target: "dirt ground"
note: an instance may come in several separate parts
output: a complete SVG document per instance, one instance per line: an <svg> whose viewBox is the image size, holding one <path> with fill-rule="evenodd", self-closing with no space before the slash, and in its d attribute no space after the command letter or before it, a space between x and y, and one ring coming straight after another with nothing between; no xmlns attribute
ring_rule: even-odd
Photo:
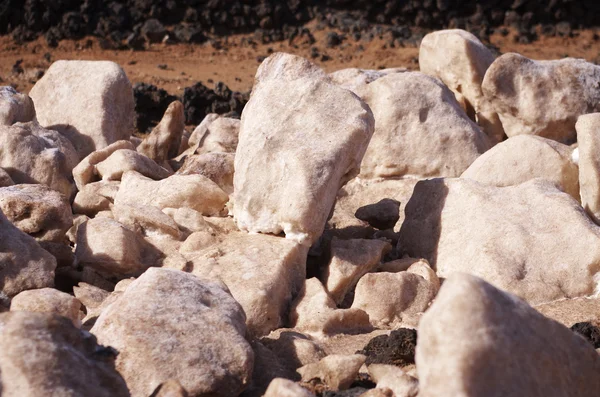
<svg viewBox="0 0 600 397"><path fill-rule="evenodd" d="M326 48L326 31L315 31L316 42L311 45L303 37L291 43L285 42L251 45L245 44L252 35L230 36L219 49L208 43L200 45L180 44L154 44L147 51L113 50L102 50L94 37L78 41L62 41L57 48L49 48L43 38L24 45L17 45L8 37L0 37L0 84L14 84L19 91L28 92L36 80L52 61L61 59L110 60L119 63L124 69L133 83L140 82L150 83L165 89L172 94L180 95L185 87L200 81L212 88L212 82L222 81L234 90L243 91L251 89L256 69L260 63L259 59L274 51L284 51L310 58L312 47L316 47L320 55L313 60L328 71L351 67L374 69L388 67L405 67L412 70L418 70L418 47L389 48L384 39L376 39L370 42L348 39L336 48ZM501 53L517 52L534 59L557 59L569 56L594 61L600 60L600 40L596 31L587 30L576 32L574 37L544 37L531 44L516 44L512 33L507 36L492 34L490 41ZM21 59L22 73L15 71L14 64ZM323 53L330 59L322 60Z"/></svg>

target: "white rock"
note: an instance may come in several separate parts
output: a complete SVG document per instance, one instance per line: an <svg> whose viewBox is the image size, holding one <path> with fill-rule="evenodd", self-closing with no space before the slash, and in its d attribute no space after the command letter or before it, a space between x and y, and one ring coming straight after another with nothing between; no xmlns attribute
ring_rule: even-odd
<svg viewBox="0 0 600 397"><path fill-rule="evenodd" d="M404 372L401 368L393 365L379 364L372 364L368 366L368 373L376 384L378 389L390 389L393 393L395 397L417 397L419 390L419 385L418 380Z"/></svg>
<svg viewBox="0 0 600 397"><path fill-rule="evenodd" d="M483 93L499 116L507 137L523 134L537 135L567 143L572 143L576 139L575 124L578 116L600 110L600 67L580 59L571 58L548 61L535 61L514 53L507 53L496 59L487 71L482 84Z"/></svg>
<svg viewBox="0 0 600 397"><path fill-rule="evenodd" d="M534 304L568 297L589 296L595 292L597 275L600 271L600 229L588 218L579 204L569 195L562 192L549 182L538 179L515 186L500 188L480 184L469 179L434 179L416 184L414 196L406 207L406 219L400 232L398 248L413 257L422 257L430 262L440 277L447 277L456 272L471 273Z"/></svg>
<svg viewBox="0 0 600 397"><path fill-rule="evenodd" d="M183 175L200 174L215 182L220 188L228 194L233 194L234 160L236 154L230 153L215 152L196 155L192 155L188 156L181 167L176 174Z"/></svg>
<svg viewBox="0 0 600 397"><path fill-rule="evenodd" d="M219 278L227 285L233 296L243 307L246 314L248 331L257 336L264 335L281 326L287 317L290 304L300 291L305 279L307 248L288 239L266 235L249 235L238 231L220 237L221 241L212 243L205 249L195 252L184 253L189 262L188 270L200 277Z"/></svg>
<svg viewBox="0 0 600 397"><path fill-rule="evenodd" d="M159 181L155 181L134 171L128 171L123 174L120 188L115 199L115 204L149 205L161 208L177 208L188 207L208 216L222 214L229 196L213 182L202 175L174 175Z"/></svg>
<svg viewBox="0 0 600 397"><path fill-rule="evenodd" d="M532 135L520 135L508 139L498 144L475 160L467 170L462 174L460 178L469 178L482 183L500 187L517 185L535 178L540 178L550 181L579 201L579 171L577 166L572 160L572 149L568 146L552 140Z"/></svg>
<svg viewBox="0 0 600 397"><path fill-rule="evenodd" d="M594 375L600 371L600 357L591 344L562 325L544 317L518 298L497 289L477 278L466 274L455 274L446 280L436 300L421 320L419 327L419 338L416 350L416 363L420 386L419 397L436 397L441 395L498 397L503 396L560 396L579 397L597 395L600 391L600 378Z"/></svg>
<svg viewBox="0 0 600 397"><path fill-rule="evenodd" d="M34 102L38 120L42 126L57 130L72 142L81 159L95 150L99 150L119 140L128 140L133 131L135 114L132 86L123 70L116 63L107 61L66 61L62 60L53 63L31 90L30 95Z"/></svg>
<svg viewBox="0 0 600 397"><path fill-rule="evenodd" d="M0 165L9 175L15 183L44 184L70 198L74 192L72 173L73 168L77 165L78 158L74 148L68 140L57 132L42 128L37 122L33 121L28 123L17 123L11 126L0 126Z"/></svg>
<svg viewBox="0 0 600 397"><path fill-rule="evenodd" d="M372 134L374 121L368 107L352 93L328 82L323 71L303 58L278 52L266 59L258 69L252 95L243 112L235 161L234 190L234 217L239 228L246 231L278 234L283 231L287 237L309 246L320 236L333 206L338 189L358 173L360 162Z"/></svg>
<svg viewBox="0 0 600 397"><path fill-rule="evenodd" d="M329 294L337 304L341 303L346 295L356 284L361 277L367 273L375 269L380 262L383 256L392 249L391 245L386 241L378 240L354 239L350 240L341 240L334 237L331 243L331 260L327 266L323 271L322 280Z"/></svg>
<svg viewBox="0 0 600 397"><path fill-rule="evenodd" d="M244 336L246 330L244 312L240 305L234 300L222 284L202 280L190 274L174 270L151 268L130 285L115 302L108 307L99 317L91 331L97 336L100 343L111 345L118 350L117 369L126 380L133 397L150 395L157 386L171 378L176 378L190 395L234 396L240 394L247 385L251 377L253 364L253 351Z"/></svg>
<svg viewBox="0 0 600 397"><path fill-rule="evenodd" d="M582 206L596 223L600 223L600 121L600 113L595 113L580 116L576 124L578 147L579 179L579 183Z"/></svg>
<svg viewBox="0 0 600 397"><path fill-rule="evenodd" d="M35 117L35 109L32 100L28 95L17 92L12 86L2 86L0 89L0 125L5 125L9 126L17 122L22 122L24 123L32 121Z"/></svg>
<svg viewBox="0 0 600 397"><path fill-rule="evenodd" d="M125 149L120 149L115 151L104 160L95 165L95 172L104 180L121 180L123 173L129 171L135 171L145 176L155 180L164 179L171 175L171 172L157 164L155 161L133 150Z"/></svg>
<svg viewBox="0 0 600 397"><path fill-rule="evenodd" d="M476 120L493 142L500 142L504 136L502 125L496 113L491 110L489 104L485 99L481 87L486 71L495 59L491 51L474 35L464 30L458 29L450 29L429 33L422 39L419 50L419 64L421 72L439 78L455 95L458 101L471 119Z"/></svg>
<svg viewBox="0 0 600 397"><path fill-rule="evenodd" d="M32 290L24 291L12 298L10 309L12 311L22 311L35 312L54 313L70 319L77 328L81 326L81 319L80 314L81 302L69 294L62 292L52 288L43 288Z"/></svg>
<svg viewBox="0 0 600 397"><path fill-rule="evenodd" d="M275 378L269 385L263 397L309 397L314 396L314 394L292 381L287 379L279 378Z"/></svg>
<svg viewBox="0 0 600 397"><path fill-rule="evenodd" d="M360 368L364 363L367 358L363 355L358 354L352 355L339 355L333 354L324 358L317 363L313 363L302 367L297 370L302 377L302 382L308 382L314 379L319 379L332 390L343 390L348 389L357 376Z"/></svg>
<svg viewBox="0 0 600 397"><path fill-rule="evenodd" d="M91 153L78 163L73 170L73 176L78 190L82 190L84 186L95 181L99 181L101 177L97 174L96 165L105 160L116 151L124 149L129 150L135 150L135 146L128 140L120 140L102 149L97 150Z"/></svg>
<svg viewBox="0 0 600 397"><path fill-rule="evenodd" d="M240 127L240 120L221 116L213 113L207 115L203 121L199 124L189 137L188 144L190 149L186 154L200 154L217 152L228 153L235 153L238 143Z"/></svg>
<svg viewBox="0 0 600 397"><path fill-rule="evenodd" d="M183 104L178 101L174 101L168 106L163 117L160 122L144 140L137 147L137 151L151 159L157 163L164 166L169 159L177 156L182 134L185 127L185 117Z"/></svg>
<svg viewBox="0 0 600 397"><path fill-rule="evenodd" d="M380 78L393 73L402 73L408 71L406 68L389 68L377 70L362 69L356 68L346 68L333 72L328 75L331 80L336 84L355 93L361 98L367 85Z"/></svg>
<svg viewBox="0 0 600 397"><path fill-rule="evenodd" d="M44 185L35 185L23 184L0 188L0 209L4 214L17 228L33 237L39 241L48 241L61 242L65 241L66 233L73 223L73 218L69 202L66 197Z"/></svg>
<svg viewBox="0 0 600 397"><path fill-rule="evenodd" d="M474 122L469 119L456 100L452 92L437 79L418 72L408 72L391 74L381 78L368 85L362 97L372 110L376 123L374 133L361 165L361 176L365 178L459 176L475 159L490 147L489 139Z"/></svg>

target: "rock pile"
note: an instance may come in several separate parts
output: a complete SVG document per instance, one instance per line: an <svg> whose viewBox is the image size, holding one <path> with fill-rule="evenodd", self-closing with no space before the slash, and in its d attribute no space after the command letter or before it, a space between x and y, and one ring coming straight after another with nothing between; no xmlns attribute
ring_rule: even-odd
<svg viewBox="0 0 600 397"><path fill-rule="evenodd" d="M7 396L73 395L98 396L291 396L548 396L600 396L600 306L598 282L600 275L600 113L596 113L600 89L598 67L578 60L532 61L512 53L495 59L475 37L457 29L425 36L420 57L421 71L348 69L329 74L304 58L279 52L269 56L258 68L255 87L239 119L208 112L191 135L184 132L187 105L172 98L155 128L143 140L133 136L134 90L122 70L111 62L58 61L28 95L0 87L0 283L0 392ZM145 37L156 41L160 25L144 24ZM199 105L194 112L213 111Z"/></svg>

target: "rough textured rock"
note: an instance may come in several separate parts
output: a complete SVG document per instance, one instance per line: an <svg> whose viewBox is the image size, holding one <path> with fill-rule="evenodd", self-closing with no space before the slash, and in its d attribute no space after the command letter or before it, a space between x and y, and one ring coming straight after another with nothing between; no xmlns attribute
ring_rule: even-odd
<svg viewBox="0 0 600 397"><path fill-rule="evenodd" d="M450 90L436 79L418 72L393 73L371 83L362 97L372 110L376 123L374 133L361 165L360 173L363 178L458 176L480 155L489 148L489 139L463 111Z"/></svg>
<svg viewBox="0 0 600 397"><path fill-rule="evenodd" d="M176 379L171 379L164 382L156 388L154 392L152 393L150 397L189 397L189 395L185 389L181 385Z"/></svg>
<svg viewBox="0 0 600 397"><path fill-rule="evenodd" d="M580 116L576 124L577 139L578 143L579 186L582 205L586 211L596 223L600 223L600 157L599 153L600 147L600 113L594 113Z"/></svg>
<svg viewBox="0 0 600 397"><path fill-rule="evenodd" d="M185 127L185 118L183 104L178 101L174 101L168 107L161 121L143 141L137 148L137 151L161 165L165 164L168 159L177 156L182 134Z"/></svg>
<svg viewBox="0 0 600 397"><path fill-rule="evenodd" d="M189 261L188 270L200 277L218 277L227 285L233 296L242 306L246 314L248 328L251 333L258 336L264 335L281 326L283 322L293 298L298 295L304 283L307 249L290 240L267 235L250 235L238 232L225 235L222 240L202 250L184 254Z"/></svg>
<svg viewBox="0 0 600 397"><path fill-rule="evenodd" d="M555 184L561 189L579 201L579 170L577 165L572 159L573 148L552 140L530 135L520 135L508 139L498 144L475 160L471 165L460 177L469 178L485 184L501 187L516 185L535 178L545 179Z"/></svg>
<svg viewBox="0 0 600 397"><path fill-rule="evenodd" d="M338 194L333 216L329 221L329 225L341 231L344 229L352 230L352 226L364 226L365 222L360 221L356 216L357 211L364 206L375 204L384 199L392 199L401 203L398 212L399 218L394 229L398 230L404 219L404 212L406 204L412 195L414 187L418 180L413 178L383 180L379 179L363 179L358 177L348 183L348 184L341 188Z"/></svg>
<svg viewBox="0 0 600 397"><path fill-rule="evenodd" d="M328 386L331 390L343 390L348 389L357 376L360 368L365 362L365 356L359 354L351 355L341 355L333 354L324 358L317 363L309 364L298 369L298 373L302 376L302 382L310 382L311 380L318 379Z"/></svg>
<svg viewBox="0 0 600 397"><path fill-rule="evenodd" d="M366 355L366 365L377 364L383 364L404 367L415 363L415 350L417 343L417 330L406 328L399 328L401 329L391 331L389 335L380 335L375 337L368 342L363 349L356 353Z"/></svg>
<svg viewBox="0 0 600 397"><path fill-rule="evenodd" d="M68 200L61 194L44 185L33 185L23 184L0 188L0 209L11 222L19 229L40 241L49 241L60 242L64 241L67 230L72 226L73 218Z"/></svg>
<svg viewBox="0 0 600 397"><path fill-rule="evenodd" d="M600 298L596 298L578 297L579 298L566 299L549 302L534 306L535 309L547 317L563 324L568 327L580 322L591 322L600 323Z"/></svg>
<svg viewBox="0 0 600 397"><path fill-rule="evenodd" d="M235 153L238 143L241 120L225 117L212 113L207 115L203 121L196 127L188 139L189 150L185 153L190 154L200 154L217 152L230 153Z"/></svg>
<svg viewBox="0 0 600 397"><path fill-rule="evenodd" d="M154 181L134 171L129 171L123 174L120 187L114 203L155 206L161 209L166 208L180 208L185 207L193 209L207 216L218 215L222 212L229 196L213 182L202 175L173 175L160 181Z"/></svg>
<svg viewBox="0 0 600 397"><path fill-rule="evenodd" d="M398 248L413 257L427 258L440 277L446 277L455 272L464 272L476 275L497 286L515 294L534 304L570 297L593 295L596 285L595 276L600 270L600 228L589 219L576 201L549 182L538 179L515 186L500 188L480 184L469 179L433 179L416 184L414 194L406 208L406 218L401 230Z"/></svg>
<svg viewBox="0 0 600 397"><path fill-rule="evenodd" d="M216 183L220 188L228 194L233 194L234 163L235 153L230 153L214 152L188 156L181 167L176 174L184 175L199 174L204 176Z"/></svg>
<svg viewBox="0 0 600 397"><path fill-rule="evenodd" d="M419 384L417 379L407 374L399 368L395 366L382 364L373 364L368 367L369 374L376 384L378 389L390 389L395 397L417 397L419 390Z"/></svg>
<svg viewBox="0 0 600 397"><path fill-rule="evenodd" d="M53 63L43 76L31 90L30 95L34 102L38 120L42 126L59 131L71 141L81 159L92 152L103 148L119 140L128 140L134 128L135 111L132 86L123 70L116 63L107 61L66 61L62 60Z"/></svg>
<svg viewBox="0 0 600 397"><path fill-rule="evenodd" d="M0 168L0 187L4 187L11 186L15 184L14 182L8 173L4 169Z"/></svg>
<svg viewBox="0 0 600 397"><path fill-rule="evenodd" d="M118 349L117 368L127 382L133 397L150 395L161 383L171 378L176 378L190 395L201 395L228 396L240 394L250 380L253 364L253 351L244 336L246 330L244 311L222 284L199 279L193 275L174 270L151 268L130 285L115 302L100 315L92 330L100 342L110 345Z"/></svg>
<svg viewBox="0 0 600 397"><path fill-rule="evenodd" d="M370 273L363 276L358 283L356 287L352 308L364 310L369 316L371 324L380 328L396 328L399 324L417 326L419 315L426 310L437 291L436 287L421 276L408 271L396 273Z"/></svg>
<svg viewBox="0 0 600 397"><path fill-rule="evenodd" d="M549 61L534 61L513 52L501 56L492 63L484 78L482 88L486 98L498 113L507 137L523 134L536 135L566 143L571 143L576 139L575 124L579 115L600 111L600 67L580 59L571 58Z"/></svg>
<svg viewBox="0 0 600 397"><path fill-rule="evenodd" d="M67 197L71 197L74 191L71 172L77 164L78 158L74 148L68 140L55 131L44 129L37 122L33 121L28 123L18 123L11 126L0 126L0 165L9 175L15 183L44 184L62 193Z"/></svg>
<svg viewBox="0 0 600 397"><path fill-rule="evenodd" d="M600 356L587 341L562 325L544 317L518 298L497 289L482 280L468 274L455 274L446 280L436 300L421 320L419 327L419 341L416 352L416 362L420 386L419 397L430 397L442 395L467 396L491 396L526 395L531 397L552 395L575 397L597 395L600 391L600 379L595 375L600 369Z"/></svg>
<svg viewBox="0 0 600 397"><path fill-rule="evenodd" d="M81 214L93 217L101 211L106 211L111 209L120 186L120 181L99 181L86 184L76 195L72 205L73 212L77 214Z"/></svg>
<svg viewBox="0 0 600 397"><path fill-rule="evenodd" d="M276 378L272 380L263 397L310 397L315 395L306 389L294 382L290 380L281 378Z"/></svg>
<svg viewBox="0 0 600 397"><path fill-rule="evenodd" d="M374 121L369 108L352 93L328 82L323 71L304 59L279 52L267 58L258 69L252 95L243 112L235 161L234 190L234 217L239 228L246 231L278 234L283 231L287 237L309 247L320 236L333 206L338 189L358 173L360 162L373 131Z"/></svg>
<svg viewBox="0 0 600 397"><path fill-rule="evenodd" d="M145 237L156 237L167 236L180 241L181 233L176 222L168 215L163 212L157 207L122 204L116 204L112 209L115 220L121 223L130 229Z"/></svg>
<svg viewBox="0 0 600 397"><path fill-rule="evenodd" d="M582 336L596 349L600 348L600 328L588 322L578 323L574 324L571 328L572 331Z"/></svg>
<svg viewBox="0 0 600 397"><path fill-rule="evenodd" d="M9 126L17 122L21 122L24 123L32 121L35 117L35 109L32 100L28 95L17 92L12 86L2 86L0 89L0 125L5 125Z"/></svg>
<svg viewBox="0 0 600 397"><path fill-rule="evenodd" d="M364 94L367 85L386 75L394 73L402 73L408 70L404 68L390 68L378 70L373 70L353 68L346 68L333 72L328 75L331 80L336 84L355 93L360 97Z"/></svg>
<svg viewBox="0 0 600 397"><path fill-rule="evenodd" d="M129 396L127 386L114 367L114 358L117 354L112 348L98 345L94 336L76 328L69 319L49 313L11 312L0 314L0 365L2 394L8 396L34 397L47 395L64 396L117 397Z"/></svg>
<svg viewBox="0 0 600 397"><path fill-rule="evenodd" d="M486 71L495 59L493 53L472 34L459 28L428 33L421 42L419 50L419 66L421 72L439 78L455 95L457 100L471 119L476 120L493 142L500 142L505 134L497 114L490 109L490 105L485 99L481 87Z"/></svg>
<svg viewBox="0 0 600 397"><path fill-rule="evenodd" d="M133 150L125 149L120 149L115 151L104 160L95 165L96 174L104 180L121 180L123 173L130 171L135 171L149 178L156 180L160 180L166 178L171 175L171 172L157 164L155 161Z"/></svg>
<svg viewBox="0 0 600 397"><path fill-rule="evenodd" d="M338 333L354 333L370 329L369 317L363 310L357 309L337 309L336 303L329 295L319 280L315 278L307 279L304 286L297 298L293 303L290 310L290 322L294 329L303 332L328 334L330 335Z"/></svg>
<svg viewBox="0 0 600 397"><path fill-rule="evenodd" d="M149 267L161 264L162 256L158 250L143 239L141 235L129 229L117 221L104 217L97 217L80 225L77 232L77 244L75 252L76 260L79 265L91 268L103 275L109 277L124 278L130 276L137 276L141 274Z"/></svg>
<svg viewBox="0 0 600 397"><path fill-rule="evenodd" d="M331 243L331 260L328 265L323 271L322 280L329 294L337 304L341 303L346 295L356 284L363 275L375 269L380 262L383 256L393 248L387 241L377 240L356 239L350 240L341 240L334 237Z"/></svg>
<svg viewBox="0 0 600 397"><path fill-rule="evenodd" d="M129 150L135 150L135 146L128 140L120 140L102 149L97 150L91 153L78 163L73 170L73 176L78 190L81 191L84 187L86 185L95 181L99 181L101 177L97 174L96 165L105 160L113 153L118 150L124 149Z"/></svg>
<svg viewBox="0 0 600 397"><path fill-rule="evenodd" d="M317 362L326 356L325 352L321 347L316 339L308 335L300 333L291 329L279 328L265 337L261 338L261 343L272 351L281 359L282 363L295 372L297 368L312 363Z"/></svg>
<svg viewBox="0 0 600 397"><path fill-rule="evenodd" d="M54 272L56 268L56 259L46 251L42 249L34 239L18 229L0 212L0 231L1 235L0 242L0 301L7 296L12 297L25 290L54 286Z"/></svg>
<svg viewBox="0 0 600 397"><path fill-rule="evenodd" d="M70 295L52 288L43 288L32 290L24 291L12 298L10 309L12 311L22 311L35 312L54 313L70 319L77 328L81 325L80 314L81 303L77 299Z"/></svg>

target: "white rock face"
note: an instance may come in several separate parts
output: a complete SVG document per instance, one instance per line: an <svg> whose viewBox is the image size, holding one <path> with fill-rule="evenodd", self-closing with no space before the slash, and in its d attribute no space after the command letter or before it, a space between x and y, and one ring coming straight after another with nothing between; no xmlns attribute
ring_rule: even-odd
<svg viewBox="0 0 600 397"><path fill-rule="evenodd" d="M78 156L70 141L57 132L42 128L37 122L33 121L28 123L17 123L11 126L0 126L0 165L8 174L15 183L44 184L55 190L59 191L67 197L71 197L75 189L73 185L72 172L78 161Z"/></svg>
<svg viewBox="0 0 600 397"><path fill-rule="evenodd" d="M30 235L39 241L46 241L61 242L65 241L66 233L73 223L73 218L69 202L66 197L44 185L36 185L22 184L8 187L0 188L0 209L9 220L20 230Z"/></svg>
<svg viewBox="0 0 600 397"><path fill-rule="evenodd" d="M319 280L315 278L307 279L302 290L292 305L290 312L290 322L294 329L304 332L321 334L356 333L370 329L369 317L365 311L358 309L337 309L336 303L328 294L324 287Z"/></svg>
<svg viewBox="0 0 600 397"><path fill-rule="evenodd" d="M30 93L36 108L37 118L41 125L58 131L71 141L81 160L93 151L101 149L119 140L128 140L133 131L135 114L132 86L125 73L117 63L106 61L61 61L54 62L39 81L35 84Z"/></svg>
<svg viewBox="0 0 600 397"><path fill-rule="evenodd" d="M76 261L79 265L92 268L99 273L108 277L122 278L141 275L148 267L161 264L162 256L158 249L145 241L141 234L136 233L115 220L104 217L96 217L79 226L77 232L77 244L75 252Z"/></svg>
<svg viewBox="0 0 600 397"><path fill-rule="evenodd" d="M246 331L244 311L222 284L199 279L193 275L174 270L151 268L129 286L116 301L107 308L99 317L91 331L101 343L110 345L118 349L117 369L126 381L133 397L150 395L161 383L171 378L176 378L190 395L204 395L225 396L239 395L247 385L251 377L254 357L252 349L244 337Z"/></svg>
<svg viewBox="0 0 600 397"><path fill-rule="evenodd" d="M379 364L372 364L368 366L369 374L377 386L377 389L388 389L392 391L394 397L417 397L419 390L419 384L418 380L404 372L401 368L393 365Z"/></svg>
<svg viewBox="0 0 600 397"><path fill-rule="evenodd" d="M406 218L400 232L398 248L411 256L426 258L437 271L438 276L447 277L456 272L466 272L477 276L534 304L570 297L589 296L595 292L597 275L600 271L600 229L586 215L577 201L547 181L537 179L516 186L497 188L466 179L435 179L420 182L416 185L414 194L406 208Z"/></svg>
<svg viewBox="0 0 600 397"><path fill-rule="evenodd" d="M357 284L352 308L364 310L368 314L371 324L379 328L397 328L401 326L416 326L419 316L426 310L437 291L436 286L419 275L408 271L396 273L370 273L363 276Z"/></svg>
<svg viewBox="0 0 600 397"><path fill-rule="evenodd" d="M475 159L490 147L489 139L463 111L450 90L436 79L418 72L392 73L368 85L362 97L372 110L376 123L374 133L361 165L361 176L365 178L459 176Z"/></svg>
<svg viewBox="0 0 600 397"><path fill-rule="evenodd" d="M366 360L365 356L360 354L348 355L342 355L332 354L315 363L309 364L298 369L298 373L302 376L302 381L307 382L313 379L319 379L332 390L343 390L348 389L358 374L360 368Z"/></svg>
<svg viewBox="0 0 600 397"><path fill-rule="evenodd" d="M55 257L40 247L34 238L17 229L0 211L0 301L8 296L12 297L25 290L41 288L54 286L55 269L57 264Z"/></svg>
<svg viewBox="0 0 600 397"><path fill-rule="evenodd" d="M182 103L178 101L174 101L168 107L163 117L160 122L144 140L137 147L137 151L161 165L166 165L168 159L172 158L177 156L181 139L185 126L185 121L184 108Z"/></svg>
<svg viewBox="0 0 600 397"><path fill-rule="evenodd" d="M233 232L195 252L183 253L189 261L188 269L194 274L200 277L219 278L227 285L233 296L242 306L246 314L249 332L257 336L264 335L281 326L286 318L292 299L296 297L304 285L307 249L291 240L267 235L250 235L238 232Z"/></svg>
<svg viewBox="0 0 600 397"><path fill-rule="evenodd" d="M517 185L532 179L541 178L550 181L579 201L579 168L572 158L573 151L571 147L549 139L530 135L519 135L508 139L498 144L475 160L467 170L462 174L460 178L469 178L485 184L501 187Z"/></svg>
<svg viewBox="0 0 600 397"><path fill-rule="evenodd" d="M320 236L333 206L338 189L358 173L360 162L373 132L374 120L368 107L355 95L329 82L322 71L305 59L279 52L267 58L258 69L252 95L243 112L235 161L233 215L239 228L246 231L278 234L283 231L287 237L309 247Z"/></svg>
<svg viewBox="0 0 600 397"><path fill-rule="evenodd" d="M431 397L445 395L472 397L485 396L493 397L508 396L562 396L579 397L597 395L600 391L600 378L594 375L600 371L600 357L591 344L562 325L544 317L518 298L497 289L482 280L466 274L455 274L447 279L434 303L422 318L419 327L419 338L416 350L416 363L420 386L419 397Z"/></svg>
<svg viewBox="0 0 600 397"><path fill-rule="evenodd" d="M76 327L80 327L81 323L80 313L81 303L77 299L70 295L52 288L43 288L39 289L24 291L15 296L11 301L10 311L17 311L39 312L50 313L54 313L70 319Z"/></svg>
<svg viewBox="0 0 600 397"><path fill-rule="evenodd" d="M99 181L101 178L96 169L96 165L107 159L113 153L118 150L135 150L135 146L128 140L120 140L102 149L97 150L91 153L78 163L73 170L73 176L78 190L81 191L88 184L94 182Z"/></svg>
<svg viewBox="0 0 600 397"><path fill-rule="evenodd" d="M83 214L92 217L102 211L110 211L114 202L115 198L120 186L120 181L100 181L86 184L76 195L72 205L73 212L77 214Z"/></svg>
<svg viewBox="0 0 600 397"><path fill-rule="evenodd" d="M157 164L155 161L133 150L125 149L120 149L115 151L104 160L95 165L95 173L104 180L121 180L123 173L130 171L135 171L149 178L156 180L164 179L171 175L171 172Z"/></svg>
<svg viewBox="0 0 600 397"><path fill-rule="evenodd" d="M497 114L491 110L489 104L485 99L481 87L486 71L495 59L491 51L472 34L464 30L458 29L450 29L429 33L422 39L419 50L419 66L421 72L439 78L455 95L457 100L471 119L476 120L493 142L500 142L504 136L503 128Z"/></svg>
<svg viewBox="0 0 600 397"><path fill-rule="evenodd" d="M10 126L17 122L22 122L24 123L32 121L35 117L35 111L32 100L28 95L17 92L12 86L2 86L0 89L0 125Z"/></svg>
<svg viewBox="0 0 600 397"><path fill-rule="evenodd" d="M222 190L231 195L233 191L234 164L235 153L212 152L214 153L206 153L198 155L192 155L188 156L181 167L176 174L183 175L200 174L215 182Z"/></svg>
<svg viewBox="0 0 600 397"><path fill-rule="evenodd" d="M576 139L575 124L579 115L600 111L600 67L580 59L571 58L549 61L535 61L514 53L508 53L497 58L487 71L482 86L483 92L493 109L497 111L507 136L510 137L522 134L536 135L566 143L571 143Z"/></svg>
<svg viewBox="0 0 600 397"><path fill-rule="evenodd" d="M218 152L225 153L235 153L238 143L241 120L225 117L212 113L207 115L203 121L194 129L188 140L189 150L186 150L185 154L201 154Z"/></svg>
<svg viewBox="0 0 600 397"><path fill-rule="evenodd" d="M161 208L180 208L185 207L193 209L207 216L218 215L223 211L229 196L213 182L202 175L174 175L159 181L155 181L142 175L135 171L128 171L123 174L120 187L115 199L115 204L149 205Z"/></svg>
<svg viewBox="0 0 600 397"><path fill-rule="evenodd" d="M386 241L361 239L341 240L334 237L331 243L331 260L323 272L322 278L325 286L328 292L336 304L340 304L346 295L356 284L363 275L375 269L380 262L383 256L392 249L391 245Z"/></svg>
<svg viewBox="0 0 600 397"><path fill-rule="evenodd" d="M82 332L72 324L69 319L51 313L10 312L0 314L0 370L2 374L0 385L3 396L35 397L44 396L130 397L126 384L114 367L114 350L97 344L95 336Z"/></svg>
<svg viewBox="0 0 600 397"><path fill-rule="evenodd" d="M374 70L354 68L346 68L333 72L328 75L332 82L339 85L344 88L356 93L361 99L367 85L380 78L393 73L403 73L408 70L405 68L389 68L378 70Z"/></svg>
<svg viewBox="0 0 600 397"><path fill-rule="evenodd" d="M314 394L292 381L287 379L279 378L275 378L269 385L263 397L314 397Z"/></svg>
<svg viewBox="0 0 600 397"><path fill-rule="evenodd" d="M578 147L579 177L580 192L582 205L587 212L596 223L600 223L600 113L595 113L580 116L576 124Z"/></svg>

